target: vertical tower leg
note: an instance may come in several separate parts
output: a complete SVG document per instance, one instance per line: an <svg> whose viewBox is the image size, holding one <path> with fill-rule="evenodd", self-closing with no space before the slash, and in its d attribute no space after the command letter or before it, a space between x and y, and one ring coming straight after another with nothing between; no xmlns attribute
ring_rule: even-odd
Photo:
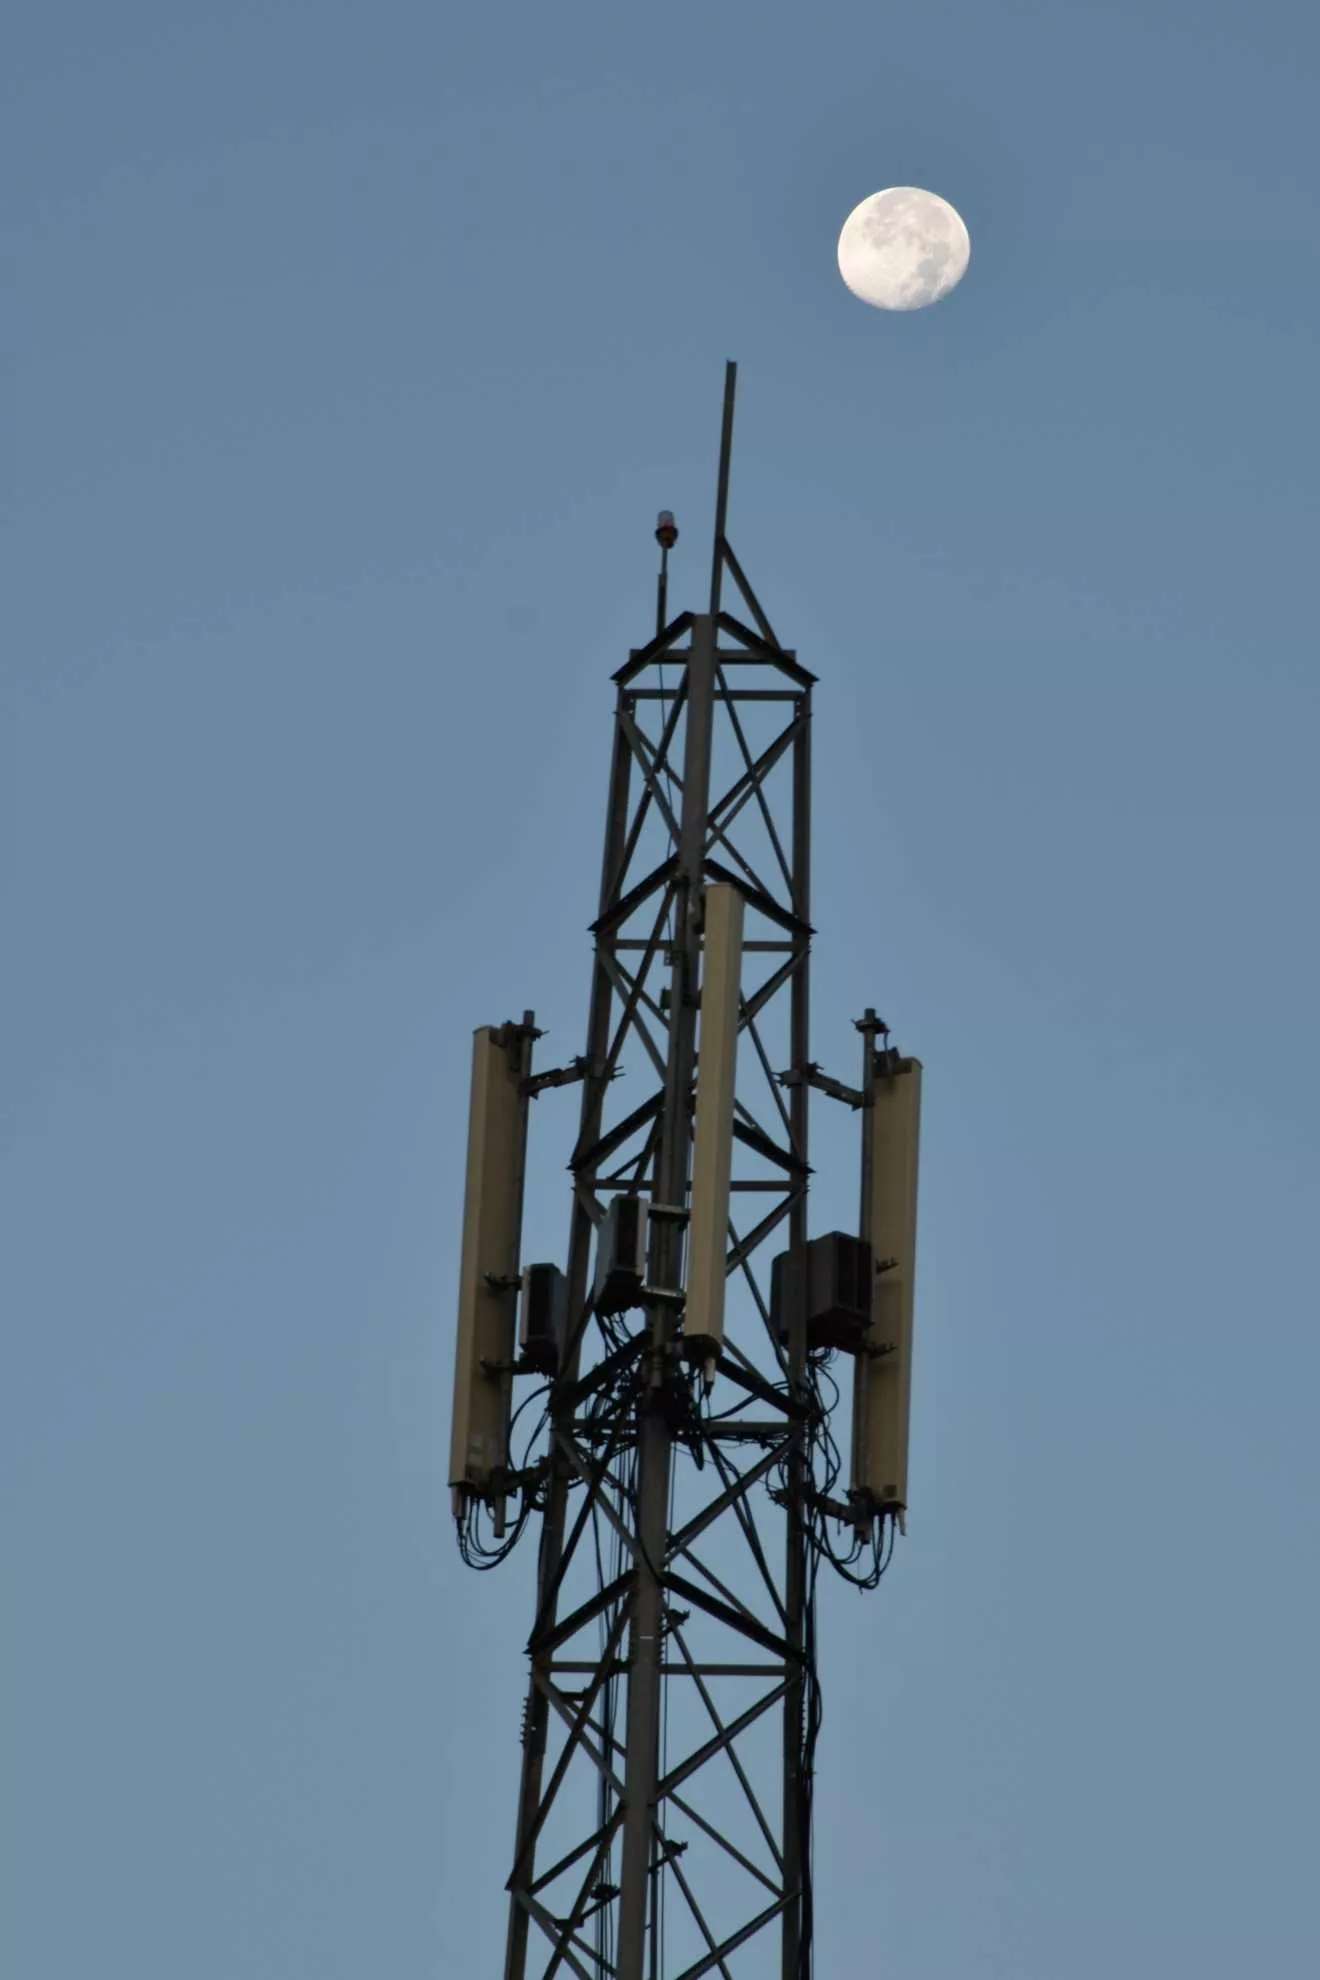
<svg viewBox="0 0 1320 1980"><path fill-rule="evenodd" d="M807 1691L815 1683L814 1646L808 1639L810 1616L803 1497L809 1479L804 1428L798 1427L789 1464L790 1497L786 1512L785 1600L788 1644L798 1663L798 1674L789 1685L784 1704L783 1823L786 1894L782 1941L782 1980L810 1980L811 1931L810 1892L810 1791L807 1715L815 1706ZM811 706L809 689L797 703L799 730L793 752L793 833L792 854L794 907L803 924L810 921ZM791 1049L794 1068L805 1068L810 1058L807 941L802 937L791 993ZM788 1367L790 1393L799 1404L807 1401L806 1274L800 1275L801 1296L789 1314ZM804 1079L790 1090L790 1119L793 1145L802 1152L807 1148L809 1087ZM804 1249L808 1233L805 1188L790 1211L790 1248Z"/></svg>
<svg viewBox="0 0 1320 1980"><path fill-rule="evenodd" d="M559 1450L553 1450L538 1565L536 1615L529 1647L532 1661L523 1725L523 1754L513 1870L508 1883L510 1898L504 1973L505 1980L525 1980L530 1917L526 1901L534 1854L550 1709L544 1680L549 1657L539 1642L554 1625L557 1604L556 1589L565 1536L570 1468ZM608 967L609 936L605 934L598 943L593 973L586 1051L587 1064L579 1131L579 1145L589 1146L598 1135L608 1080L603 1071L607 1055L613 987ZM618 695L599 901L603 913L624 862L633 756L624 731L626 701L622 690ZM587 1296L593 1227L582 1198L595 1176L580 1176L572 1210L567 1277L570 1325L583 1313ZM575 1351L567 1376L572 1377L578 1355ZM562 1414L571 1421L572 1408Z"/></svg>
<svg viewBox="0 0 1320 1980"><path fill-rule="evenodd" d="M659 1767L663 1590L660 1578L665 1554L671 1452L663 1393L665 1349L657 1349L651 1379L642 1406L639 1430L639 1495L637 1529L636 1595L632 1623L626 1723L627 1755L619 1912L618 1973L621 1980L644 1980L648 1895L653 1897L652 1834Z"/></svg>
<svg viewBox="0 0 1320 1980"><path fill-rule="evenodd" d="M618 1980L644 1980L647 1910L659 1759L664 1564L667 1538L672 1434L665 1387L677 1373L677 1355L670 1337L672 1323L666 1303L658 1303L652 1313L649 1377L639 1412L638 1551L629 1661L625 1803L619 1906ZM688 670L682 806L678 854L667 1071L657 1173L667 1207L683 1208L688 1190L701 942L699 920L710 794L715 675L716 624L709 616L695 619ZM669 1217L655 1219L651 1260L652 1283L668 1290L681 1283L682 1227Z"/></svg>

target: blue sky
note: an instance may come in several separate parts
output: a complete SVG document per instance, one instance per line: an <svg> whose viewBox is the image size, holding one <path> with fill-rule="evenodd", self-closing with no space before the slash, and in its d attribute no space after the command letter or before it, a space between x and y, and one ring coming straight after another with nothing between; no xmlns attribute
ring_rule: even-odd
<svg viewBox="0 0 1320 1980"><path fill-rule="evenodd" d="M470 1030L534 1004L558 1060L581 1048L615 665L650 631L656 508L678 512L675 603L702 602L723 359L742 367L730 533L780 632L818 672L814 1055L847 1076L860 1008L875 1002L928 1067L911 1533L879 1595L827 1597L817 1834L820 1971L973 1980L1314 1972L1317 1713L1316 993L1316 183L1320 16L1297 0L930 0L924 7L431 5L64 3L19 10L0 77L4 269L4 1082L6 1969L26 1980L351 1980L499 1971L532 1557L475 1580L456 1561L444 1486ZM860 197L888 183L928 185L958 205L974 241L966 282L932 312L888 319L851 299L832 263L837 227ZM563 1242L567 1143L535 1145L528 1255ZM815 1227L847 1221L853 1150L825 1137Z"/></svg>

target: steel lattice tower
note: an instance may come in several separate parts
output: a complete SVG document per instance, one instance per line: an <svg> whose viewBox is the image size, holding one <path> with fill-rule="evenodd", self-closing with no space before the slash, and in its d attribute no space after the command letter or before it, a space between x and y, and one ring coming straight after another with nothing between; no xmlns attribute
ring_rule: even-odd
<svg viewBox="0 0 1320 1980"><path fill-rule="evenodd" d="M727 366L708 609L666 616L671 518L661 515L657 634L619 669L586 1050L570 1067L533 1071L534 1017L476 1034L452 1471L461 1543L475 1565L501 1560L534 1517L541 1531L504 1978L674 1980L768 1972L763 1938L777 1931L783 1980L811 1975L811 1778L820 1706L815 1653L815 1582L822 1560L866 1586L879 1579L905 1504L919 1066L894 1054L873 1011L860 1021L863 1078L855 1090L823 1076L809 1057L812 674L779 641L727 540L727 512L736 368ZM566 1271L520 1264L519 1239L528 1111L539 1092L581 1082ZM809 1096L813 1086L858 1110L863 1124L861 1232L808 1242ZM839 1361L854 1369L852 1459L847 1482L831 1426Z"/></svg>

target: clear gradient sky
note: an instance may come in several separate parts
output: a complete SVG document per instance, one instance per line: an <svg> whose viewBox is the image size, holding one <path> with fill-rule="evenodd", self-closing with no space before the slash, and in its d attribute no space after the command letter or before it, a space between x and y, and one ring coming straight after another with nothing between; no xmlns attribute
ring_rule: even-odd
<svg viewBox="0 0 1320 1980"><path fill-rule="evenodd" d="M724 358L742 365L730 533L778 628L819 674L815 1056L848 1077L858 1010L875 1002L928 1068L911 1533L878 1596L828 1595L817 1821L820 1980L1306 1980L1320 1968L1317 1165L1317 187L1320 12L1305 0L978 0L417 5L417 0L31 0L10 17L3 64L4 890L4 1970L19 1980L482 1980L499 1972L533 1558L472 1579L455 1558L444 1480L470 1030L534 1004L562 1059L581 1049L614 667L651 627L655 510L676 509L675 603L702 602ZM971 273L934 311L888 318L853 301L833 267L837 228L860 197L894 182L940 191L971 227ZM562 1245L567 1144L536 1143L528 1254ZM852 1147L821 1156L815 1227L852 1214Z"/></svg>

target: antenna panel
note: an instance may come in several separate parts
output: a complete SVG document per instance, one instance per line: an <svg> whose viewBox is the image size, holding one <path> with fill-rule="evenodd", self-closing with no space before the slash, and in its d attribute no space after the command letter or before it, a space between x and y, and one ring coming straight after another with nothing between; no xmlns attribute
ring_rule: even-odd
<svg viewBox="0 0 1320 1980"><path fill-rule="evenodd" d="M511 1026L478 1029L474 1038L449 1479L454 1488L492 1497L492 1480L507 1463L512 1362L514 1358L518 1292L518 1266L528 1106L522 1092L524 1036Z"/></svg>
<svg viewBox="0 0 1320 1980"><path fill-rule="evenodd" d="M863 1130L870 1138L870 1238L875 1264L871 1327L856 1364L854 1397L853 1488L877 1510L904 1511L908 1501L908 1457L913 1328L920 1103L922 1067L914 1058L879 1067Z"/></svg>

